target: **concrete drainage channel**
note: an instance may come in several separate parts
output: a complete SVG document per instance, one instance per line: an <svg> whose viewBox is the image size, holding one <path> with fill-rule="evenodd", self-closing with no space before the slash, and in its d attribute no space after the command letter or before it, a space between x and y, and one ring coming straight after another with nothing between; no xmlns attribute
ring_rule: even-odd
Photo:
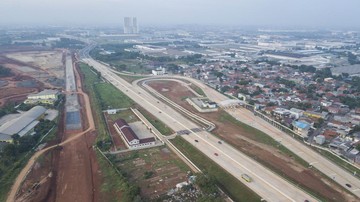
<svg viewBox="0 0 360 202"><path fill-rule="evenodd" d="M180 112L191 119L201 123L207 126L206 130L210 132L216 128L215 124L193 113L187 110L169 99L159 93L148 85L146 84L146 80L139 83L141 84L139 85L152 94L161 99L172 106Z"/></svg>

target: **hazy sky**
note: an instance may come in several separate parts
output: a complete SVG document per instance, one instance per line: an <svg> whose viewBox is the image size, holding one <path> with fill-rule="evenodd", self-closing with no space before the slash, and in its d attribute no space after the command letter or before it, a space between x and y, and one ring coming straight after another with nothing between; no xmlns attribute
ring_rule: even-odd
<svg viewBox="0 0 360 202"><path fill-rule="evenodd" d="M299 26L312 27L360 27L360 0L0 0L0 25L13 24L24 25L28 24L51 25L62 25L66 24L75 25L83 24L90 25L113 25L117 24L122 25L122 20L124 16L137 16L140 25L153 24L158 25L181 24L207 24L276 26L290 26L295 27Z"/></svg>

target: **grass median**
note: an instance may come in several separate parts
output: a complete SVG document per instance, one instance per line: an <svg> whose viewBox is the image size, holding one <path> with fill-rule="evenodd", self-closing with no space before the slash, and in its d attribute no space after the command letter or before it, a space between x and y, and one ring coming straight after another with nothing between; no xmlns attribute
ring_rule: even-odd
<svg viewBox="0 0 360 202"><path fill-rule="evenodd" d="M237 125L244 129L244 131L253 135L253 139L258 142L271 146L278 149L280 151L285 154L293 157L297 162L306 167L308 166L308 163L304 160L292 152L284 146L280 143L282 142L277 141L265 133L255 128L235 119L235 118L226 112L224 111L220 111L221 115L220 116L219 121L224 123L229 122ZM236 145L232 145L235 146L236 148Z"/></svg>
<svg viewBox="0 0 360 202"><path fill-rule="evenodd" d="M158 130L161 134L166 136L170 135L174 133L175 132L171 129L165 124L161 121L159 120L151 114L145 110L141 108L139 110L144 117Z"/></svg>
<svg viewBox="0 0 360 202"><path fill-rule="evenodd" d="M218 165L206 156L193 146L180 137L177 137L171 141L180 151L199 167L202 171L207 173L215 178L217 183L219 187L235 201L259 201L262 199L256 193L251 190L237 179Z"/></svg>

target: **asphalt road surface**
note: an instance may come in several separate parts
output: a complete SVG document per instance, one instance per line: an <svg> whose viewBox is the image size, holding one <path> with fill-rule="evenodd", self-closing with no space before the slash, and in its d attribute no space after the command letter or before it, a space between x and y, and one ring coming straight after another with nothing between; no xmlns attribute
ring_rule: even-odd
<svg viewBox="0 0 360 202"><path fill-rule="evenodd" d="M244 182L246 185L268 201L302 201L306 200L313 201L317 201L313 197L281 178L276 174L261 165L235 149L226 143L220 144L218 143L219 139L205 131L196 133L192 132L191 134L183 136L186 140L238 179ZM110 82L116 87L171 128L175 131L184 130L190 130L192 128L198 128L199 126L192 122L176 111L162 102L163 101L157 99L140 87L136 85L129 84L114 73L107 67L100 63L90 58L83 58L83 61L101 72L102 76ZM245 182L240 175L245 173L248 174L253 180L253 182Z"/></svg>
<svg viewBox="0 0 360 202"><path fill-rule="evenodd" d="M259 117L253 115L253 113L245 109L239 108L235 109L227 109L226 111L237 119L249 125L262 131L278 141L294 153L309 163L309 165L314 167L324 174L335 181L343 187L351 192L355 195L360 198L360 180L356 177L347 171L343 169L307 146L293 138L287 134L273 126L269 123ZM201 81L190 78L178 76L174 76L177 78L185 79L190 81L196 84L204 91L208 98L218 103L229 99L229 98L213 89L207 86L203 83ZM350 183L351 187L345 186Z"/></svg>

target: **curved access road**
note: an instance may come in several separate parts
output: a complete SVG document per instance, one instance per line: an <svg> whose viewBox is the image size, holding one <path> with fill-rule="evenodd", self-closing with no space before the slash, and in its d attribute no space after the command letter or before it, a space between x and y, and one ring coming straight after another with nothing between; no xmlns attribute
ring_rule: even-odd
<svg viewBox="0 0 360 202"><path fill-rule="evenodd" d="M219 139L211 135L205 131L200 132L192 132L188 135L183 135L184 139L197 148L207 156L226 170L239 180L244 181L240 176L244 173L248 174L253 180L251 183L244 182L247 186L268 201L302 201L306 200L313 201L318 201L307 193L280 177L276 174L242 153L225 143L221 144L218 143ZM175 110L156 98L145 90L139 86L130 84L111 71L108 67L90 58L82 58L84 62L93 67L100 72L102 76L125 94L151 113L160 120L170 127L175 131L183 130L187 130L191 131L192 128L198 128L199 126L185 117Z"/></svg>

